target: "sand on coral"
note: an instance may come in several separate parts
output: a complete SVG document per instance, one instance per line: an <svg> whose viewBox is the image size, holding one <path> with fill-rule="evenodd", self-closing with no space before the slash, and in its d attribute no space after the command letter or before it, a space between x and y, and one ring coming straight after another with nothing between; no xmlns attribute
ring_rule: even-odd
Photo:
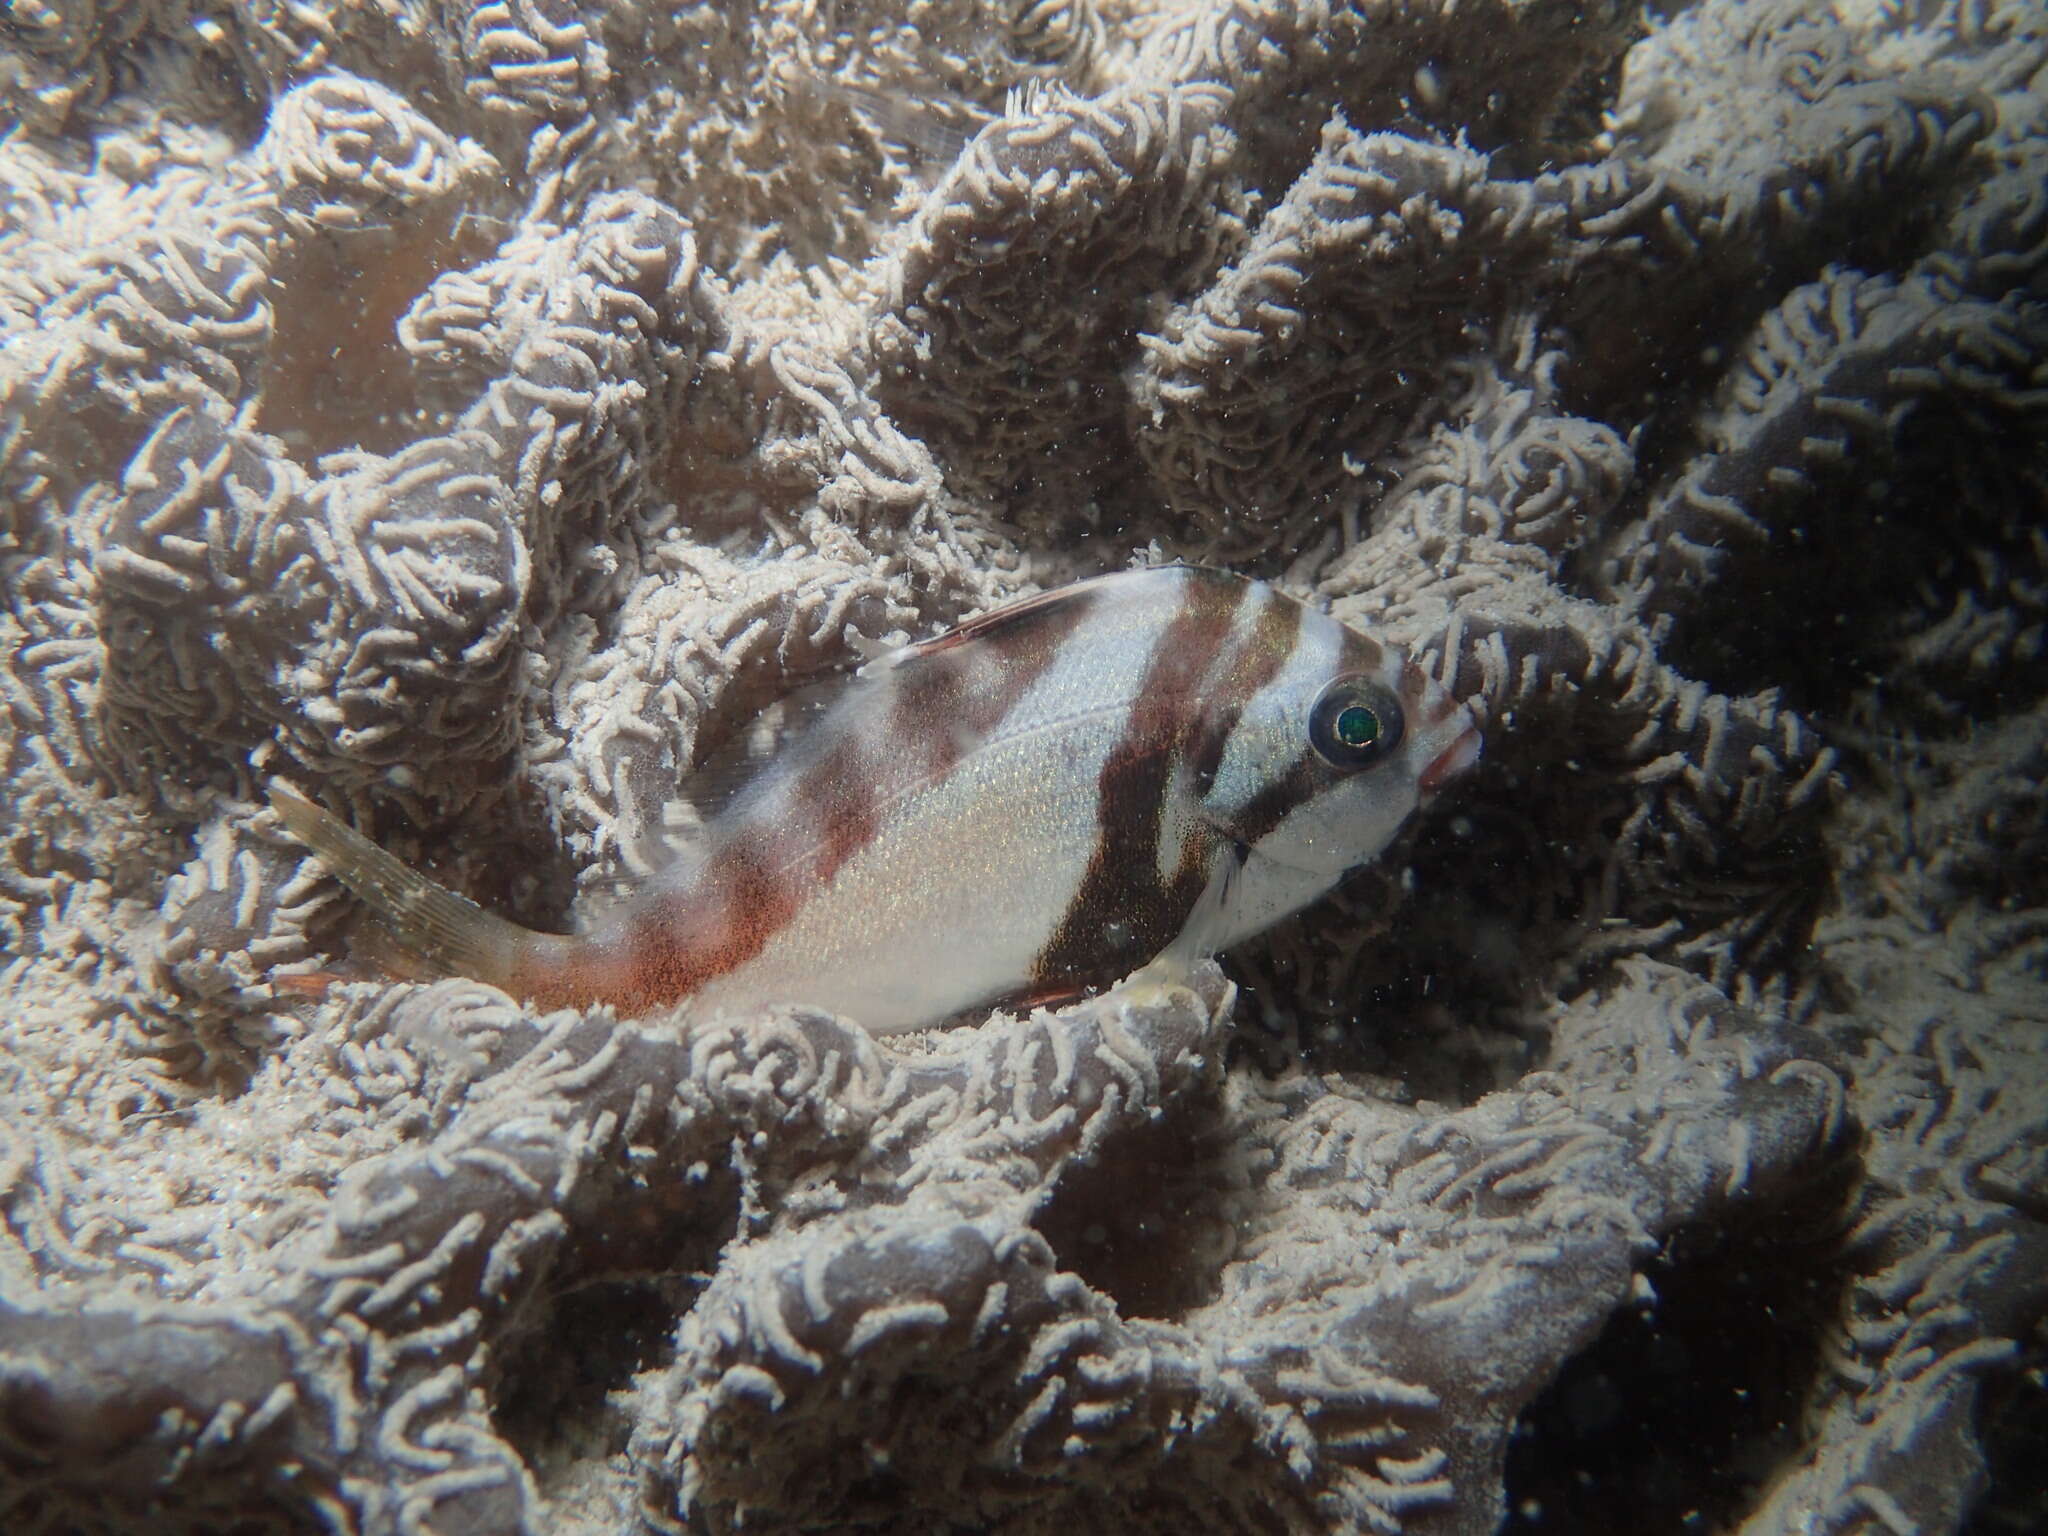
<svg viewBox="0 0 2048 1536"><path fill-rule="evenodd" d="M1509 0L920 0L199 6L188 0L31 0L0 15L0 1519L13 1532L1259 1531L2008 1531L2048 1525L2048 840L2039 785L2048 774L2048 19L2037 5L1707 0L1672 10ZM1035 586L1169 556L1250 570L1417 654L1485 723L1482 768L1334 897L1189 981L889 1041L802 1009L706 1022L527 1013L484 986L381 974L352 905L264 808L262 781L283 773L446 881L532 924L564 925L646 871L688 769L787 690Z"/></svg>

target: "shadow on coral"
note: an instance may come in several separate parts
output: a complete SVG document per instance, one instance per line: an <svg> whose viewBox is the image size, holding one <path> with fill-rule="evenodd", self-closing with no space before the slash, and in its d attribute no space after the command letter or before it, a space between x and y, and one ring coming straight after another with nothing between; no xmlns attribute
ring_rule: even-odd
<svg viewBox="0 0 2048 1536"><path fill-rule="evenodd" d="M608 1280L587 1285L557 1299L542 1323L510 1342L500 1364L501 1391L494 1423L530 1466L544 1472L567 1458L602 1457L624 1452L631 1433L631 1420L609 1402L610 1394L628 1388L635 1373L666 1365L672 1357L674 1332L684 1286L680 1281Z"/></svg>
<svg viewBox="0 0 2048 1536"><path fill-rule="evenodd" d="M635 1374L670 1364L676 1328L738 1227L738 1180L721 1169L706 1186L673 1179L665 1199L657 1193L608 1225L578 1257L585 1279L546 1301L506 1343L498 1359L495 1425L546 1485L549 1470L622 1453L631 1437L632 1419L611 1397L629 1387Z"/></svg>
<svg viewBox="0 0 2048 1536"><path fill-rule="evenodd" d="M444 212L402 227L324 233L297 246L286 270L274 274L274 335L264 374L261 423L306 461L344 447L389 454L421 435L420 371L399 341L399 320L439 274L466 268L490 255L502 228L494 219L450 219Z"/></svg>
<svg viewBox="0 0 2048 1536"><path fill-rule="evenodd" d="M2017 409L2006 415L1972 400L1965 407L1909 401L1891 408L1906 419L1872 442L1853 437L1831 448L1821 426L1800 420L1817 435L1801 440L1802 458L1788 465L1774 462L1775 443L1744 447L1751 461L1742 471L1761 487L1750 499L1768 510L1762 536L1733 537L1715 554L1726 566L1716 586L1677 616L1663 653L1669 664L1724 691L1743 694L1777 686L1795 708L1817 715L1840 715L1855 690L1900 670L1907 655L1974 613L1982 620L2027 605L2018 592L2041 564L2035 529L2044 469L2032 432ZM2002 671L1977 655L1976 677L1944 677L1947 709L1961 715L1998 702L1984 697L1984 674ZM2038 640L2030 651L2001 659L2023 664L2038 657ZM2020 678L2002 679L2014 697Z"/></svg>
<svg viewBox="0 0 2048 1536"><path fill-rule="evenodd" d="M1313 1069L1361 1073L1399 1084L1402 1097L1463 1106L1510 1085L1533 1065L1556 975L1586 932L1584 875L1574 875L1601 841L1577 775L1572 788L1550 782L1540 763L1514 791L1424 822L1409 848L1408 862L1362 872L1332 898L1234 952L1224 965L1243 990L1237 1046L1275 1072L1293 1052ZM1382 915L1399 905L1399 923L1389 926Z"/></svg>
<svg viewBox="0 0 2048 1536"><path fill-rule="evenodd" d="M1236 1221L1227 1204L1228 1179L1217 1177L1218 1164L1229 1152L1229 1131L1213 1114L1213 1106L1180 1105L1161 1119L1127 1134L1113 1156L1097 1164L1069 1169L1034 1224L1055 1250L1060 1266L1112 1298L1124 1318L1176 1319L1213 1298L1221 1271L1234 1254Z"/></svg>
<svg viewBox="0 0 2048 1536"><path fill-rule="evenodd" d="M1848 1277L1828 1261L1825 1235L1834 1231L1856 1168L1847 1158L1804 1197L1763 1212L1745 1212L1740 1225L1704 1222L1675 1231L1643 1272L1655 1298L1619 1312L1521 1416L1508 1447L1506 1536L1530 1536L1537 1531L1700 1531L1733 1527L1778 1468L1796 1457L1802 1446L1801 1408L1824 1373L1822 1346L1828 1319L1840 1310Z"/></svg>
<svg viewBox="0 0 2048 1536"><path fill-rule="evenodd" d="M2038 1334L2032 1346L2004 1367L1987 1374L1978 1394L1977 1429L1991 1482L1961 1529L1961 1536L2019 1536L2048 1529L2048 1337Z"/></svg>

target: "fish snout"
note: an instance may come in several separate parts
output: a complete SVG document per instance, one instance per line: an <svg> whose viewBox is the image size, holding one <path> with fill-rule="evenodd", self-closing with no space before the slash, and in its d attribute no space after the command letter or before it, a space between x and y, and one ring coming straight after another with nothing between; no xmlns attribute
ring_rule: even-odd
<svg viewBox="0 0 2048 1536"><path fill-rule="evenodd" d="M1476 724L1470 722L1468 717L1466 727L1430 759L1417 779L1419 796L1426 799L1433 795L1444 785L1468 770L1479 759L1482 743L1482 736Z"/></svg>
<svg viewBox="0 0 2048 1536"><path fill-rule="evenodd" d="M1411 659L1401 667L1399 693L1408 718L1411 735L1411 763L1423 763L1417 778L1418 799L1427 799L1472 766L1479 757L1483 739L1471 709Z"/></svg>

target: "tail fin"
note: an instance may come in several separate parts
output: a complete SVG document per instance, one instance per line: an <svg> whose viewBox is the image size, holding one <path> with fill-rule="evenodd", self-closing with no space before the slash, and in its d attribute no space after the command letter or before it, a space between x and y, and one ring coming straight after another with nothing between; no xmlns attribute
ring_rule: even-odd
<svg viewBox="0 0 2048 1536"><path fill-rule="evenodd" d="M470 977L516 993L515 978L521 962L536 945L550 939L499 917L422 875L281 780L272 780L268 790L271 806L293 835L319 856L330 872L369 906L399 944L441 973Z"/></svg>

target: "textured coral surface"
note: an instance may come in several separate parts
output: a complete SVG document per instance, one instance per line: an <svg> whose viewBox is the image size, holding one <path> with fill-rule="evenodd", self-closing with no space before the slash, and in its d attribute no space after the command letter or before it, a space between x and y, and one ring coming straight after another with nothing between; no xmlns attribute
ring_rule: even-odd
<svg viewBox="0 0 2048 1536"><path fill-rule="evenodd" d="M1673 12L1542 0L622 0L15 0L0 16L0 1520L6 1532L1277 1531L1705 1530L1922 1533L2048 1526L2048 820L2048 16L2034 0L1703 0ZM1235 565L1414 649L1486 722L1485 762L1391 854L1317 908L1190 979L884 1042L812 1012L697 1022L528 1013L476 983L386 978L352 905L263 809L261 782L282 774L453 884L536 925L565 925L645 869L688 768L789 688L1036 585L1168 555Z"/></svg>

